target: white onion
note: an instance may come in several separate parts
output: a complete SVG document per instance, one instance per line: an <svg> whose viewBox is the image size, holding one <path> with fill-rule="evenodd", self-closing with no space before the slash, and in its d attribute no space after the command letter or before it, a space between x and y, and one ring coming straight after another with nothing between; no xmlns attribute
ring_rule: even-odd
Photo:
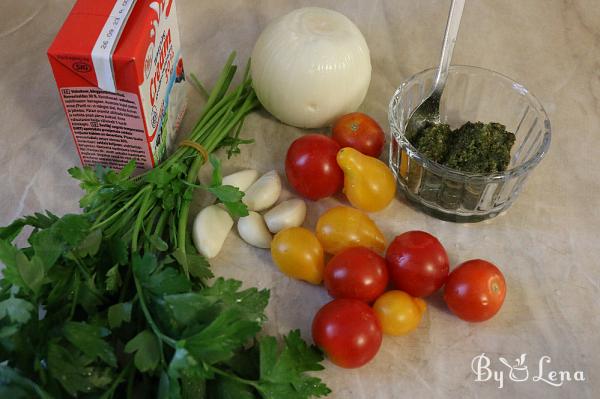
<svg viewBox="0 0 600 399"><path fill-rule="evenodd" d="M252 55L251 72L254 88L261 103L270 113L283 122L297 127L310 128L322 127L331 123L340 116L355 111L362 102L368 89L371 76L371 67L369 51L365 39L357 27L345 16L335 11L316 7L309 7L296 10L274 21L266 27L256 42Z"/></svg>

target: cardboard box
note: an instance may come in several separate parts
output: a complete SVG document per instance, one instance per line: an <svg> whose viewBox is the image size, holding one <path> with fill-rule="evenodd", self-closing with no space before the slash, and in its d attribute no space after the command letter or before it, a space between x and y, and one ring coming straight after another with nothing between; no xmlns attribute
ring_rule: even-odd
<svg viewBox="0 0 600 399"><path fill-rule="evenodd" d="M151 168L164 158L170 147L186 107L185 82L175 4L175 0L77 0L66 20L48 51L48 56L82 164L91 166L99 164L120 170L130 159L136 159L138 170Z"/></svg>

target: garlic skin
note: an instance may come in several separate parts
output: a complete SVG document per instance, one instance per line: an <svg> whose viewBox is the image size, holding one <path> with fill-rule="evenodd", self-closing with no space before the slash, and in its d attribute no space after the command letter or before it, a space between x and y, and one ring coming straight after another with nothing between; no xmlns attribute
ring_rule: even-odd
<svg viewBox="0 0 600 399"><path fill-rule="evenodd" d="M342 115L355 111L363 101L369 87L371 76L370 53L363 35L352 21L336 11L315 7L307 7L295 10L269 24L261 34L256 43L251 56L251 72L254 88L261 103L271 114L284 123L301 128L314 128L326 126Z"/></svg>
<svg viewBox="0 0 600 399"><path fill-rule="evenodd" d="M282 202L264 214L264 219L270 232L275 233L287 228L294 227L298 227L302 225L305 219L307 210L305 202L300 199L291 199Z"/></svg>
<svg viewBox="0 0 600 399"><path fill-rule="evenodd" d="M237 227L240 237L247 243L255 247L262 248L270 248L272 237L267 227L263 218L258 212L250 211L248 216L243 217L238 220Z"/></svg>
<svg viewBox="0 0 600 399"><path fill-rule="evenodd" d="M250 169L242 170L226 176L222 180L222 185L228 185L236 187L241 191L244 192L256 181L259 175L257 170Z"/></svg>
<svg viewBox="0 0 600 399"><path fill-rule="evenodd" d="M264 174L245 191L245 195L242 199L243 203L247 205L249 211L261 211L269 208L276 203L281 193L282 187L281 179L275 170L273 170Z"/></svg>
<svg viewBox="0 0 600 399"><path fill-rule="evenodd" d="M211 205L200 211L196 217L193 224L192 236L195 247L201 254L208 258L212 258L218 255L223 245L225 240L233 225L233 220L227 211L216 205Z"/></svg>

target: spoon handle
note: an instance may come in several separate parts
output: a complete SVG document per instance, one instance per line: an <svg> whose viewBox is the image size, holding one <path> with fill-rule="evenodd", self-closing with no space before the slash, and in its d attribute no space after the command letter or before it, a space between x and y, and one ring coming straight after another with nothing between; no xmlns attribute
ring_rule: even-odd
<svg viewBox="0 0 600 399"><path fill-rule="evenodd" d="M452 0L451 8L450 9L445 32L440 61L440 65L436 76L433 93L436 95L440 96L445 85L454 47L458 33L462 14L465 3L465 0Z"/></svg>

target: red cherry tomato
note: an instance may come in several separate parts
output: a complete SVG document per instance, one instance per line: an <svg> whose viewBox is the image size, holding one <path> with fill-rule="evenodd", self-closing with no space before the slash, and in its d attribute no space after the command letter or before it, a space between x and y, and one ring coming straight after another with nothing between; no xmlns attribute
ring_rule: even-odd
<svg viewBox="0 0 600 399"><path fill-rule="evenodd" d="M312 334L315 344L320 347L334 364L346 368L357 368L367 363L375 356L379 349L382 341L382 331L375 313L368 305L361 301L354 299L335 299L321 308L314 317L312 325Z"/></svg>
<svg viewBox="0 0 600 399"><path fill-rule="evenodd" d="M385 259L370 249L363 247L352 247L341 252L332 258L326 266L324 274L324 283L330 295L335 298L348 298L357 299L368 303L376 300L386 289L388 282L388 274Z"/></svg>
<svg viewBox="0 0 600 399"><path fill-rule="evenodd" d="M431 234L421 231L410 231L396 237L387 250L386 258L392 282L398 289L406 292L414 297L422 297L427 296L435 292L444 284L449 272L449 262L447 254L441 243Z"/></svg>
<svg viewBox="0 0 600 399"><path fill-rule="evenodd" d="M504 301L506 293L506 285L504 277L500 270L492 263L479 259L465 261L450 273L444 289L444 299L451 311L461 319L472 322L478 322L487 320L494 316L500 309Z"/></svg>
<svg viewBox="0 0 600 399"><path fill-rule="evenodd" d="M378 158L381 154L383 148L385 137L383 131L377 122L367 115L359 112L355 112L343 116L334 123L332 130L332 138L339 143L341 147L351 147L366 155Z"/></svg>
<svg viewBox="0 0 600 399"><path fill-rule="evenodd" d="M289 148L286 157L285 167L287 178L292 187L301 195L312 200L316 200L330 196L342 189L344 175L336 160L336 156L341 147L332 138L317 134L308 134L294 141Z"/></svg>

